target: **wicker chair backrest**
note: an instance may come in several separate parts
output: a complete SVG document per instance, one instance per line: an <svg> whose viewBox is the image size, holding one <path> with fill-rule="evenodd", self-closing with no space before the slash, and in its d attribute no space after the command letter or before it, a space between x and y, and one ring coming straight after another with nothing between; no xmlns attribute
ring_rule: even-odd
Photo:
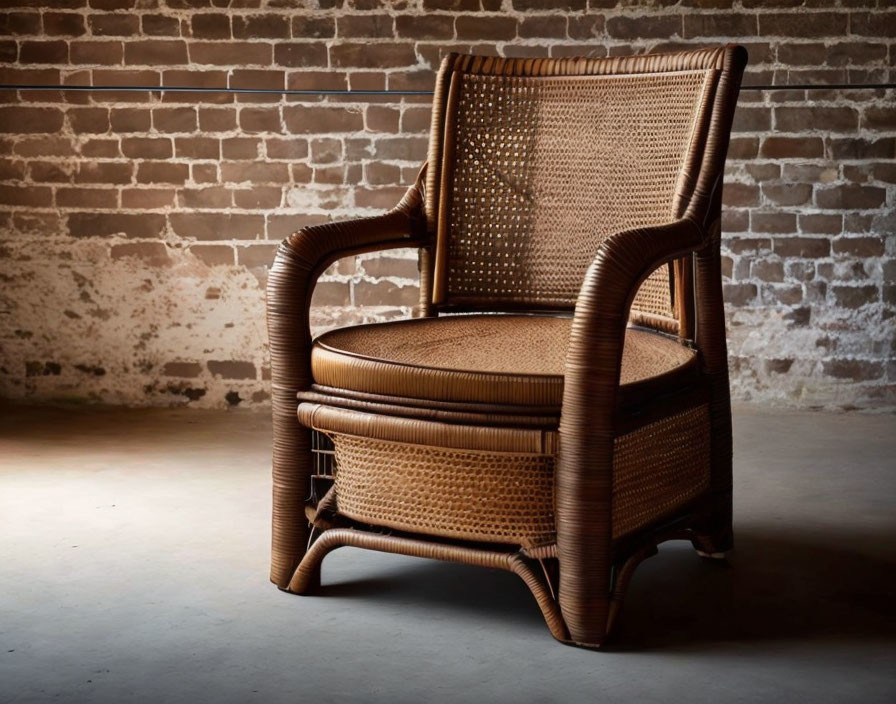
<svg viewBox="0 0 896 704"><path fill-rule="evenodd" d="M603 239L624 229L666 223L682 215L693 191L707 131L716 82L719 50L694 52L650 66L651 56L614 60L507 60L465 56L448 57L440 74L435 117L427 200L437 238L432 302L463 307L573 308L585 273ZM632 312L674 318L669 269L664 266L647 278L633 302Z"/></svg>

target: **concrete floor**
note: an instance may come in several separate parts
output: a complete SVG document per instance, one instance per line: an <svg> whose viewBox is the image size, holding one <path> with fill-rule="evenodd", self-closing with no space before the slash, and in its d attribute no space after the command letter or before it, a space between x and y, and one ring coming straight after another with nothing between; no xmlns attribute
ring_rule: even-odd
<svg viewBox="0 0 896 704"><path fill-rule="evenodd" d="M896 702L896 421L893 417L736 410L736 548L729 565L705 563L685 544L667 544L635 574L616 644L605 652L590 652L553 642L526 587L510 574L344 548L326 558L322 596L302 598L279 592L267 582L269 494L269 424L266 416L247 412L31 408L0 406L0 701L124 702L607 702Z"/></svg>

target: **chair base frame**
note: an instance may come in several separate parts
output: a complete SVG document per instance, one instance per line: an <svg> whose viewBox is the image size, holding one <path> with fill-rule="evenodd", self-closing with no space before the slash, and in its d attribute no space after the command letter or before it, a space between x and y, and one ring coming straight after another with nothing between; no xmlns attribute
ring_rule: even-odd
<svg viewBox="0 0 896 704"><path fill-rule="evenodd" d="M522 579L534 597L552 636L564 644L593 649L602 648L610 640L618 623L626 592L636 569L645 559L657 554L659 545L670 540L689 540L699 556L723 559L732 547L732 533L730 524L719 530L709 530L704 503L704 510L686 514L623 542L624 554L617 557L608 594L609 609L604 641L597 643L581 643L571 639L557 599L559 580L555 546L533 549L501 550L449 541L434 543L432 537L419 537L412 534L397 534L373 527L356 526L340 518L338 525L317 517L318 511L308 506L310 529L309 546L286 587L279 587L283 591L300 595L312 595L320 590L322 562L329 553L340 547L355 547L382 552L505 570L514 573Z"/></svg>

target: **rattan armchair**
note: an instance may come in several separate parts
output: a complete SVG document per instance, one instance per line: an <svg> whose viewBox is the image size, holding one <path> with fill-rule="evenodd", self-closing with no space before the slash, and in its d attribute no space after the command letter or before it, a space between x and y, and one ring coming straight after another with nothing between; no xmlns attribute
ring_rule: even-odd
<svg viewBox="0 0 896 704"><path fill-rule="evenodd" d="M634 568L665 539L689 539L702 555L720 555L733 546L730 408L719 247L723 167L746 51L731 46L682 53L603 59L504 59L457 55L447 56L437 77L428 163L396 209L377 217L305 228L283 241L268 281L268 320L272 361L274 420L272 581L282 589L305 594L319 585L321 561L330 550L345 545L511 570L522 577L535 596L553 636L565 642L597 648L609 635ZM338 258L379 249L419 247L421 296L415 319L337 329L311 340L308 307L317 277Z"/></svg>

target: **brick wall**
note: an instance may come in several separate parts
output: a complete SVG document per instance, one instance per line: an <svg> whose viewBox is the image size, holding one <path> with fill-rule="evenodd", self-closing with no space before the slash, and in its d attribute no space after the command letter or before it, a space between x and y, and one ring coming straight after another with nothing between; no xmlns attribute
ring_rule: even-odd
<svg viewBox="0 0 896 704"><path fill-rule="evenodd" d="M196 93L48 92L6 91L0 99L0 395L15 398L88 400L135 404L252 405L268 401L262 286L277 242L300 225L380 211L397 201L424 157L429 114L427 97L321 98ZM285 88L429 89L441 55L450 50L517 55L609 55L738 41L752 54L747 84L880 83L894 80L896 12L886 0L735 0L618 2L611 0L110 0L0 0L0 83L22 84L160 85ZM896 312L896 112L893 89L744 92L729 157L724 246L733 391L739 399L803 406L880 408L895 407L894 316ZM340 261L328 271L316 293L315 326L404 316L416 299L416 268L411 251Z"/></svg>

